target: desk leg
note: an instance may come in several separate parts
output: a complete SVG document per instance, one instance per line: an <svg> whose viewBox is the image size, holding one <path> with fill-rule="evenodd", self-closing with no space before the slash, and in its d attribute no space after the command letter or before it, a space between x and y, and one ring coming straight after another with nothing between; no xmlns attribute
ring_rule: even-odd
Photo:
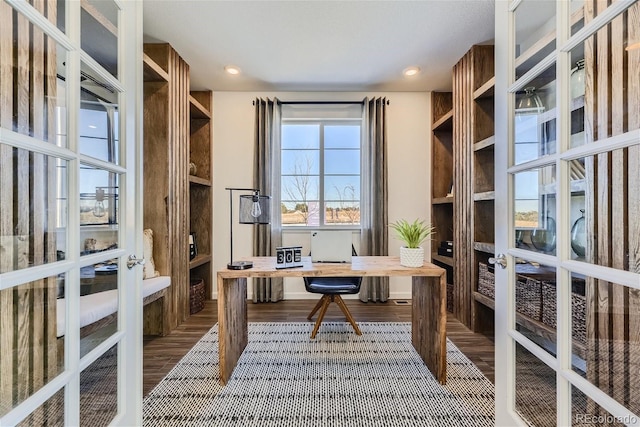
<svg viewBox="0 0 640 427"><path fill-rule="evenodd" d="M247 309L246 301L247 297L247 278L227 279L218 278L218 311L219 337L219 365L220 381L223 385L227 383L230 378L239 358L248 342Z"/></svg>
<svg viewBox="0 0 640 427"><path fill-rule="evenodd" d="M446 384L446 280L444 275L437 277L413 276L412 281L412 344L427 366L441 384Z"/></svg>

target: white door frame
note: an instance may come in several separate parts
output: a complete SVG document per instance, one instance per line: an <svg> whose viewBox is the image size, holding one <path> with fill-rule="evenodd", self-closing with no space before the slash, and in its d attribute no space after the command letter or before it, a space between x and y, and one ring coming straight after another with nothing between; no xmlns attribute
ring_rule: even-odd
<svg viewBox="0 0 640 427"><path fill-rule="evenodd" d="M79 314L80 300L79 292L67 291L64 366L62 372L0 418L0 425L16 425L58 392L64 389L65 399L65 425L79 425L80 373L105 351L118 344L118 412L111 425L142 425L142 268L126 269L126 258L130 253L142 258L142 122L143 88L142 57L142 2L113 0L118 9L118 51L119 79L113 77L80 48L80 1L68 1L65 8L66 33L62 33L55 25L25 1L6 0L9 5L25 17L59 45L69 50L66 58L67 86L67 147L63 148L17 133L10 129L0 128L0 143L67 160L68 216L66 220L66 260L0 274L0 289L7 289L32 281L66 272L67 287L74 290L80 289L80 267L96 263L96 258L119 258L118 291L118 330L81 359L80 356ZM120 166L97 161L93 163L120 174L120 214L118 220L118 248L107 252L101 257L92 255L84 260L80 257L79 178L80 161L91 164L92 160L79 154L78 133L80 98L79 82L81 61L116 88L122 91L119 102L120 112L119 126L121 161Z"/></svg>
<svg viewBox="0 0 640 427"><path fill-rule="evenodd" d="M615 2L571 37L569 24L571 2L567 1L556 1L556 33L557 49L517 82L515 80L515 26L514 11L527 0L497 0L495 7L495 58L496 62L495 107L495 205L495 253L507 254L507 269L495 268L496 289L495 302L495 357L496 371L496 425L527 425L515 410L515 353L516 341L556 372L557 425L571 425L571 388L575 387L611 414L633 425L640 425L640 421L625 407L571 369L571 336L570 287L571 273L576 272L636 289L640 288L639 274L572 260L570 256L569 203L570 198L568 161L637 144L640 140L640 134L637 130L571 149L567 136L571 133L568 108L558 108L556 136L557 145L556 153L523 165L513 166L513 144L514 92L523 88L529 74L534 74L556 63L556 106L569 106L570 51L634 3L630 1ZM513 173L544 165L555 165L557 176L557 255L538 254L515 248L514 209L512 202L514 193ZM515 256L546 264L557 270L557 357L551 356L515 330Z"/></svg>

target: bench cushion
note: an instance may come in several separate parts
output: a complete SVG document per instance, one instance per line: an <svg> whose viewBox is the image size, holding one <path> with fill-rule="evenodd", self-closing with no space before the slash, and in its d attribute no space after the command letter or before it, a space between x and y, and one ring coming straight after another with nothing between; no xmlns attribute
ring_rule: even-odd
<svg viewBox="0 0 640 427"><path fill-rule="evenodd" d="M80 327L84 327L116 312L118 308L118 291L117 289L86 295L80 297ZM150 279L143 280L143 298L161 290L169 286L171 282L170 276L160 276ZM57 337L64 335L66 320L66 303L64 298L57 299Z"/></svg>

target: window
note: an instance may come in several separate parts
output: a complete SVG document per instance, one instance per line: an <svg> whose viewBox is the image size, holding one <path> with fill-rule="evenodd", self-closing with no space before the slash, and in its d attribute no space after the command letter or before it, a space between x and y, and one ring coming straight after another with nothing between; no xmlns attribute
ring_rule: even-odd
<svg viewBox="0 0 640 427"><path fill-rule="evenodd" d="M281 139L281 209L283 226L351 226L360 224L361 193L360 188L361 162L361 119L292 119L288 120L283 113Z"/></svg>

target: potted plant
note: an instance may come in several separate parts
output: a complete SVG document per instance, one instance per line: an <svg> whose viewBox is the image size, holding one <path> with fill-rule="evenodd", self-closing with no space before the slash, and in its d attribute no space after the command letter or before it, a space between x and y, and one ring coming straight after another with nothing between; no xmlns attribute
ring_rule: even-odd
<svg viewBox="0 0 640 427"><path fill-rule="evenodd" d="M434 233L435 228L421 220L416 219L413 223L403 220L399 220L389 225L395 231L397 239L402 241L406 244L400 248L400 265L408 267L421 267L424 263L424 249L420 245Z"/></svg>

